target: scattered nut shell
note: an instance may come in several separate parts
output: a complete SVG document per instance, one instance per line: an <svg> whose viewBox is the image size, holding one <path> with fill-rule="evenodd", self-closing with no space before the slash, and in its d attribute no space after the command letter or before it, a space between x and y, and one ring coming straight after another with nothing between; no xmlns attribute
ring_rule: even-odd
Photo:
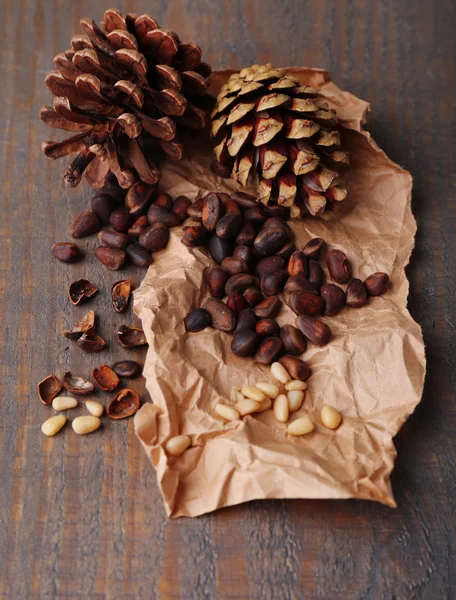
<svg viewBox="0 0 456 600"><path fill-rule="evenodd" d="M288 433L293 436L300 436L305 435L312 432L315 427L313 422L308 416L304 416L297 419L288 425L287 430Z"/></svg>
<svg viewBox="0 0 456 600"><path fill-rule="evenodd" d="M94 328L90 328L85 332L82 335L78 340L77 343L81 348L83 350L91 353L100 351L107 346L106 341L96 332Z"/></svg>
<svg viewBox="0 0 456 600"><path fill-rule="evenodd" d="M289 407L287 395L281 394L274 400L274 413L278 421L284 423L288 420L289 416Z"/></svg>
<svg viewBox="0 0 456 600"><path fill-rule="evenodd" d="M55 415L46 420L42 425L41 430L44 435L51 437L57 434L62 428L65 424L67 420L66 415Z"/></svg>
<svg viewBox="0 0 456 600"><path fill-rule="evenodd" d="M100 418L93 416L79 416L72 421L72 427L75 433L79 435L84 435L96 431L100 427L101 423Z"/></svg>
<svg viewBox="0 0 456 600"><path fill-rule="evenodd" d="M121 325L116 332L116 337L118 344L124 348L133 348L148 344L144 331L140 328L132 327L125 325Z"/></svg>
<svg viewBox="0 0 456 600"><path fill-rule="evenodd" d="M66 338L71 339L79 339L85 332L94 327L95 319L95 314L93 310L89 310L72 328L64 332L63 334Z"/></svg>
<svg viewBox="0 0 456 600"><path fill-rule="evenodd" d="M288 372L284 366L278 362L274 362L271 366L271 375L278 381L284 384L286 384L291 378Z"/></svg>
<svg viewBox="0 0 456 600"><path fill-rule="evenodd" d="M238 412L233 408L223 404L219 403L215 406L215 412L224 419L228 421L232 421L239 420L240 416Z"/></svg>
<svg viewBox="0 0 456 600"><path fill-rule="evenodd" d="M92 377L96 385L103 391L112 391L118 386L120 382L119 378L112 368L106 365L102 365L99 367L97 367L92 370Z"/></svg>
<svg viewBox="0 0 456 600"><path fill-rule="evenodd" d="M111 293L112 301L112 305L115 312L120 313L124 312L127 309L131 294L132 289L132 285L130 280L122 280L113 284Z"/></svg>
<svg viewBox="0 0 456 600"><path fill-rule="evenodd" d="M89 281L85 279L81 279L72 282L68 289L68 295L70 300L73 305L77 305L81 303L88 300L93 296L99 291L97 287Z"/></svg>
<svg viewBox="0 0 456 600"><path fill-rule="evenodd" d="M40 382L37 387L38 395L41 402L45 405L50 406L54 398L58 395L62 388L60 380L54 375L49 375Z"/></svg>
<svg viewBox="0 0 456 600"><path fill-rule="evenodd" d="M329 429L336 429L340 424L342 420L342 415L338 410L331 406L325 405L321 411L321 418L324 425L326 427Z"/></svg>
<svg viewBox="0 0 456 600"><path fill-rule="evenodd" d="M91 400L85 400L85 405L87 409L91 414L92 415L96 417L100 417L103 414L104 408L102 404L98 402Z"/></svg>
<svg viewBox="0 0 456 600"><path fill-rule="evenodd" d="M107 407L106 411L109 417L113 419L121 419L129 417L136 413L140 406L140 396L133 390L126 388L119 392L110 402Z"/></svg>
<svg viewBox="0 0 456 600"><path fill-rule="evenodd" d="M94 391L94 385L88 380L82 377L78 376L74 376L71 371L66 371L63 377L63 384L66 389L75 394L80 395L88 395Z"/></svg>
<svg viewBox="0 0 456 600"><path fill-rule="evenodd" d="M235 408L241 417L251 414L258 411L260 407L260 402L246 398L236 403Z"/></svg>
<svg viewBox="0 0 456 600"><path fill-rule="evenodd" d="M280 392L278 386L272 383L266 382L257 382L255 385L264 395L271 399L276 399Z"/></svg>
<svg viewBox="0 0 456 600"><path fill-rule="evenodd" d="M245 397L255 401L260 402L265 398L265 396L262 391L257 388L256 386L252 385L247 385L242 387L241 392Z"/></svg>
<svg viewBox="0 0 456 600"><path fill-rule="evenodd" d="M58 396L52 400L52 406L53 409L58 412L68 410L74 408L78 405L78 401L74 398L65 396Z"/></svg>
<svg viewBox="0 0 456 600"><path fill-rule="evenodd" d="M171 438L165 443L165 448L168 454L175 457L179 456L189 448L191 444L191 440L190 436L186 435L180 435Z"/></svg>

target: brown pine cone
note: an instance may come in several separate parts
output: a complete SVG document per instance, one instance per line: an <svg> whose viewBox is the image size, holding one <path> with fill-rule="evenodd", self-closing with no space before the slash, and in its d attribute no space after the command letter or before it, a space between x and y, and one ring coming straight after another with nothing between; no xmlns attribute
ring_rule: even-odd
<svg viewBox="0 0 456 600"><path fill-rule="evenodd" d="M211 71L210 66L201 61L201 49L195 43L182 43L176 33L159 27L156 21L147 15L137 16L131 13L124 17L117 9L107 9L100 27L90 19L84 18L80 22L84 34L72 36L72 48L54 57L55 69L46 76L45 83L55 97L53 107L45 106L40 109L40 117L47 125L77 134L61 142L43 141L42 148L47 157L54 159L71 154L77 154L65 172L65 181L70 186L76 186L84 173L92 187L102 187L109 172L113 172L122 188L128 189L138 180L153 186L160 178L159 161L165 155L179 160L183 153L182 132L204 128L208 112L214 107L214 100L207 90L207 79Z"/></svg>
<svg viewBox="0 0 456 600"><path fill-rule="evenodd" d="M212 114L212 136L216 144L214 152L217 163L232 168L231 176L245 186L250 176L258 175L258 200L264 204L275 203L288 207L292 216L297 217L309 213L313 216L321 215L326 209L345 199L347 191L339 172L349 164L348 154L341 147L341 140L335 111L330 109L324 98L313 88L303 85L283 69L274 69L270 63L262 66L254 65L231 76L218 95L216 107Z"/></svg>

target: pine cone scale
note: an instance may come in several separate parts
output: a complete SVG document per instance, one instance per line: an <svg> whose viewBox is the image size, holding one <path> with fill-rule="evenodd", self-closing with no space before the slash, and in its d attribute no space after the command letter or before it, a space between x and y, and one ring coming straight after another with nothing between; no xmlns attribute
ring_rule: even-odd
<svg viewBox="0 0 456 600"><path fill-rule="evenodd" d="M159 27L156 21L147 15L137 16L131 12L124 17L117 9L107 9L100 27L91 19L81 19L82 33L72 37L70 49L53 57L55 69L46 76L46 85L55 98L53 107L43 107L40 112L41 119L49 126L78 134L62 142L45 142L42 147L46 155L53 158L75 153L76 157L65 172L65 179L69 185L77 185L85 168L90 184L101 187L110 170L114 173L121 187L127 188L137 180L154 186L161 175L157 165L165 155L179 160L183 153L183 142L176 137L178 130L197 130L206 126L207 112L213 108L213 98L208 92L207 78L211 71L209 65L201 62L201 49L194 43L182 43L176 33ZM153 152L154 158L150 161L146 152Z"/></svg>

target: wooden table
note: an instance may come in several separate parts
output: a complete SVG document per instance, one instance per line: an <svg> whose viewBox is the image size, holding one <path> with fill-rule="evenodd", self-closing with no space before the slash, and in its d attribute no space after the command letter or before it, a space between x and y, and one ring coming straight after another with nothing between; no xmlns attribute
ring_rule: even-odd
<svg viewBox="0 0 456 600"><path fill-rule="evenodd" d="M70 307L65 294L70 279L88 275L102 290L92 305L100 315L101 332L111 340L115 326L131 317L116 317L109 305L108 292L117 275L103 271L89 251L87 260L70 267L50 258L51 243L67 238L68 224L86 205L91 194L85 185L70 191L62 183L63 162L51 163L40 153L40 144L50 133L38 118L38 108L50 98L42 81L56 53L66 49L82 15L100 19L109 2L81 1L4 0L2 4L1 119L0 320L3 340L0 346L0 402L2 408L0 438L0 595L2 599L73 598L309 599L447 599L456 597L455 541L456 488L455 463L455 289L456 285L454 152L456 47L454 30L456 7L453 1L394 0L317 1L221 0L121 2L119 8L152 13L160 23L199 43L214 68L240 67L256 62L325 67L340 86L373 103L370 130L387 153L415 175L413 207L419 224L417 243L408 272L411 284L410 309L423 328L428 358L428 374L422 403L397 437L398 458L392 481L399 506L395 511L366 501L256 501L193 520L166 520L153 470L133 433L133 422L108 423L100 434L80 439L69 430L50 440L40 434L40 425L50 412L38 402L34 386L46 374L68 370L87 375L100 357L86 357L60 334L82 314L84 307ZM112 343L112 361L124 354ZM89 250L97 243L91 238L82 245ZM142 275L139 269L132 276L138 284Z"/></svg>

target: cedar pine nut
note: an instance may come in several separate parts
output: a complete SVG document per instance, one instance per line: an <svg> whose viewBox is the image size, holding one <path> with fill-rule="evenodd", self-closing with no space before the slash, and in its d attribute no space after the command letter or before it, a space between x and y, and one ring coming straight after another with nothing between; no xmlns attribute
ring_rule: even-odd
<svg viewBox="0 0 456 600"><path fill-rule="evenodd" d="M51 437L58 433L62 428L65 424L67 420L66 416L62 415L55 415L46 420L41 426L41 430L44 435Z"/></svg>
<svg viewBox="0 0 456 600"><path fill-rule="evenodd" d="M300 409L304 398L304 391L300 390L292 390L288 392L288 397L289 409L290 413L295 412Z"/></svg>
<svg viewBox="0 0 456 600"><path fill-rule="evenodd" d="M260 402L265 398L265 396L262 391L259 390L256 386L252 385L246 385L241 389L241 393L246 397L253 400Z"/></svg>
<svg viewBox="0 0 456 600"><path fill-rule="evenodd" d="M230 395L230 400L234 403L236 403L241 401L245 399L244 397L239 390L240 389L234 388L232 388Z"/></svg>
<svg viewBox="0 0 456 600"><path fill-rule="evenodd" d="M321 411L321 418L324 425L326 427L329 429L336 429L340 424L342 420L341 414L338 410L331 406L325 405Z"/></svg>
<svg viewBox="0 0 456 600"><path fill-rule="evenodd" d="M275 379L284 384L286 384L291 378L288 372L282 364L278 362L274 362L271 366L271 373L274 378Z"/></svg>
<svg viewBox="0 0 456 600"><path fill-rule="evenodd" d="M77 406L79 402L75 398L62 396L58 396L52 400L52 408L57 412L66 410L71 409Z"/></svg>
<svg viewBox="0 0 456 600"><path fill-rule="evenodd" d="M103 405L98 402L91 400L85 400L85 405L90 414L96 417L100 417L103 413L104 409Z"/></svg>
<svg viewBox="0 0 456 600"><path fill-rule="evenodd" d="M315 427L313 422L308 416L304 416L297 419L288 425L287 431L290 435L297 436L305 435L312 432Z"/></svg>
<svg viewBox="0 0 456 600"><path fill-rule="evenodd" d="M306 382L298 380L291 380L285 384L285 388L287 391L298 390L303 390L303 391L307 389L308 385Z"/></svg>
<svg viewBox="0 0 456 600"><path fill-rule="evenodd" d="M234 408L235 408L241 417L248 415L259 410L260 406L260 403L254 400L248 399L244 399L237 403Z"/></svg>
<svg viewBox="0 0 456 600"><path fill-rule="evenodd" d="M288 420L289 416L289 409L287 396L281 394L274 400L274 413L278 421L284 423Z"/></svg>
<svg viewBox="0 0 456 600"><path fill-rule="evenodd" d="M279 394L279 387L276 385L272 383L266 382L259 382L254 385L264 394L264 395L271 399L275 399Z"/></svg>
<svg viewBox="0 0 456 600"><path fill-rule="evenodd" d="M75 432L79 435L84 435L92 432L96 430L100 427L101 423L100 418L93 416L79 416L72 421L72 427Z"/></svg>
<svg viewBox="0 0 456 600"><path fill-rule="evenodd" d="M181 435L170 438L167 442L165 446L167 453L173 456L179 456L189 448L191 444L191 438L187 435Z"/></svg>
<svg viewBox="0 0 456 600"><path fill-rule="evenodd" d="M220 416L228 421L232 421L239 420L240 416L238 412L233 408L220 403L215 406L215 412Z"/></svg>
<svg viewBox="0 0 456 600"><path fill-rule="evenodd" d="M264 400L259 403L259 407L257 411L255 412L263 412L271 408L272 402L271 398L266 397Z"/></svg>

